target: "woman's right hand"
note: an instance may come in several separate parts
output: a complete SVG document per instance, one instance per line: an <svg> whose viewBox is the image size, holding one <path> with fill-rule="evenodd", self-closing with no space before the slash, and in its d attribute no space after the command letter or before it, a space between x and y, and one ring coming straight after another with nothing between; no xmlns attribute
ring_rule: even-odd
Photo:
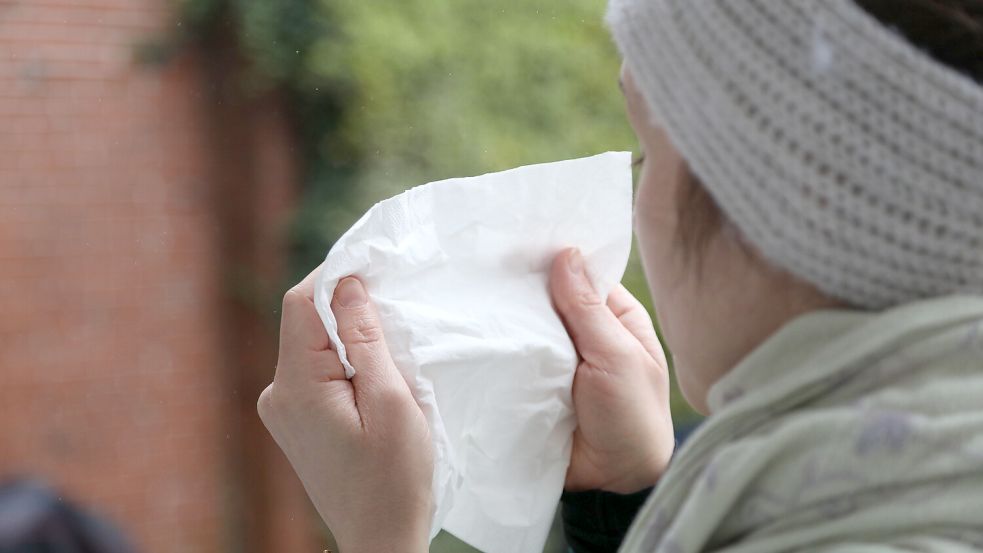
<svg viewBox="0 0 983 553"><path fill-rule="evenodd" d="M407 384L393 363L381 329L381 320L362 283L354 278L345 278L338 284L330 307L337 321L339 336L357 373L349 380L314 306L314 284L322 269L318 268L284 296L281 324L279 358L273 383L262 393L257 406L262 420L290 461L318 511L345 553L392 551L427 551L431 517L433 458L428 425Z"/></svg>
<svg viewBox="0 0 983 553"><path fill-rule="evenodd" d="M553 264L550 277L550 288L554 303L581 358L573 383L573 399L578 425L574 435L571 463L566 476L565 488L572 491L599 489L620 493L631 493L654 485L665 470L675 446L675 442L669 404L669 382L667 361L651 320L643 306L620 284L611 291L606 303L597 294L584 270L583 258L578 250L568 249L558 255Z"/></svg>

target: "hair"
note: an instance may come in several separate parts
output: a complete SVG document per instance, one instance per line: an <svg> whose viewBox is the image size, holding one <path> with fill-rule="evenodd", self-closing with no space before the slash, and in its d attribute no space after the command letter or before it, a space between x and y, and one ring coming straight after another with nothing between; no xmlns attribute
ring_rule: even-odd
<svg viewBox="0 0 983 553"><path fill-rule="evenodd" d="M937 61L983 85L983 0L854 0L857 5L886 26L893 29ZM695 173L687 164L682 174L683 181L678 188L679 224L677 237L683 255L691 259L695 253L703 251L712 239L729 224L717 203ZM750 251L742 240L745 251Z"/></svg>

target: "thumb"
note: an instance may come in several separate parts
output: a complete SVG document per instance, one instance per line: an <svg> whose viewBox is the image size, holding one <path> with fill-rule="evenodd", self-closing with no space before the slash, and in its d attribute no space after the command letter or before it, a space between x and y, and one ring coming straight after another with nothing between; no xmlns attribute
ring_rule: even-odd
<svg viewBox="0 0 983 553"><path fill-rule="evenodd" d="M553 301L581 357L593 365L609 370L624 366L637 360L640 344L625 327L595 290L587 274L582 254L576 249L569 249L560 253L554 261L550 275L550 287Z"/></svg>
<svg viewBox="0 0 983 553"><path fill-rule="evenodd" d="M360 414L365 415L363 409L391 399L394 393L412 397L406 384L393 362L384 338L378 313L370 301L362 283L354 277L345 277L335 289L331 307L337 321L339 337L344 345L348 359L356 371L352 381Z"/></svg>

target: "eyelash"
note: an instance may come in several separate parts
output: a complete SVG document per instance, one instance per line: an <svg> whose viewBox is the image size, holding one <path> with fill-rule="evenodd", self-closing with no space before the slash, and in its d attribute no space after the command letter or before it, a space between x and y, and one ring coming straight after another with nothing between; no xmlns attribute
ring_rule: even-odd
<svg viewBox="0 0 983 553"><path fill-rule="evenodd" d="M644 154L639 154L632 162L631 167L636 168L640 167L643 163L645 158Z"/></svg>

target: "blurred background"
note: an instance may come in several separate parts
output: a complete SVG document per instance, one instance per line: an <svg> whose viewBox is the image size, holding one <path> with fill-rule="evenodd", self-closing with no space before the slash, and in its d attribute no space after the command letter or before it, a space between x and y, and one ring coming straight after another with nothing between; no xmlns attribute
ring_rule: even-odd
<svg viewBox="0 0 983 553"><path fill-rule="evenodd" d="M293 473L255 415L255 401L274 373L279 305L284 290L322 261L331 243L372 204L418 183L636 147L617 86L619 58L602 22L603 0L379 0L0 0L0 517L13 521L1 498L14 482L45 490L53 503L71 502L114 528L139 552L321 552L331 541ZM634 259L624 281L647 304L643 277ZM440 535L433 552L472 551L450 536ZM674 412L682 429L696 422L674 390ZM546 550L563 551L562 536L555 532Z"/></svg>

